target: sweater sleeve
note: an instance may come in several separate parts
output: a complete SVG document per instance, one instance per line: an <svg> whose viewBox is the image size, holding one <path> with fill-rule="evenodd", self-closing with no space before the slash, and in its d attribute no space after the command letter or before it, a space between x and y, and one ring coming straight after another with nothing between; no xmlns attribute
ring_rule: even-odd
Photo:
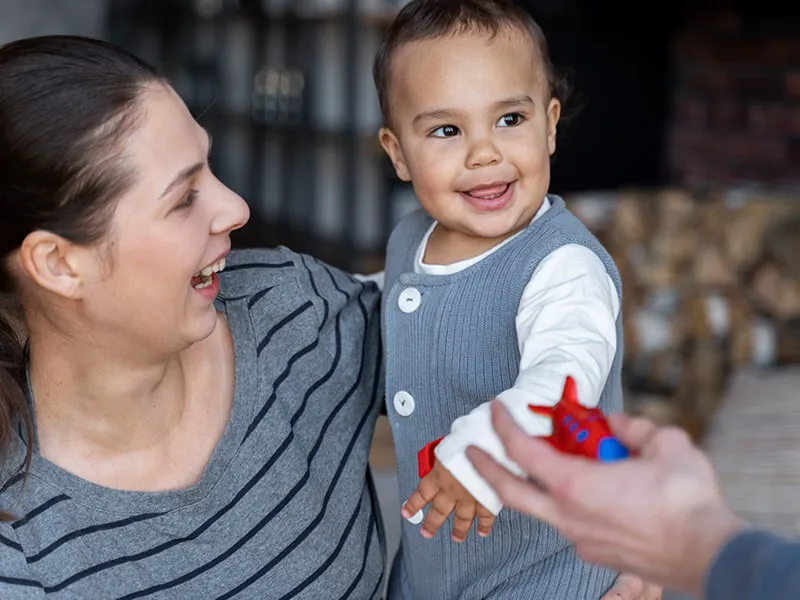
<svg viewBox="0 0 800 600"><path fill-rule="evenodd" d="M705 581L705 599L712 600L792 600L800 597L800 542L788 540L777 535L763 531L744 531L729 540L712 563Z"/></svg>
<svg viewBox="0 0 800 600"><path fill-rule="evenodd" d="M576 382L581 403L588 406L597 406L616 352L616 320L620 310L618 294L601 261L591 250L579 245L566 245L554 251L539 263L524 291L516 318L516 326L521 358L518 376L513 387L497 395L528 435L547 436L551 431L550 421L527 410L529 405L552 406L560 399L566 377L571 375ZM519 467L510 460L491 426L490 403L486 402L455 421L450 432L435 449L436 458L470 493L474 498L495 515L501 510L502 504L496 493L475 470L465 453L469 445L479 446L509 471L522 475Z"/></svg>
<svg viewBox="0 0 800 600"><path fill-rule="evenodd" d="M13 529L6 522L0 525L0 597L4 600L40 600L45 598L45 593L40 583L33 578L22 548Z"/></svg>

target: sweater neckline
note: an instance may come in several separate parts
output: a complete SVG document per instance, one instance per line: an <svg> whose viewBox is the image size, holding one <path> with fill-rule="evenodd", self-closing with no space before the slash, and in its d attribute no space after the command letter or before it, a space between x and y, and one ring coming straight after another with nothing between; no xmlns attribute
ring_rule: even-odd
<svg viewBox="0 0 800 600"><path fill-rule="evenodd" d="M246 307L242 300L222 303L222 311L227 320L233 341L235 362L235 379L234 396L229 418L223 433L216 445L200 478L195 484L187 488L155 492L130 491L106 487L86 480L60 467L43 457L38 450L34 404L29 385L27 385L26 394L34 423L34 450L31 463L30 478L42 481L76 501L96 509L118 514L137 514L145 512L166 512L202 501L219 481L236 454L246 429L246 409L257 394L257 377L251 376L255 365L255 351L254 336Z"/></svg>
<svg viewBox="0 0 800 600"><path fill-rule="evenodd" d="M450 273L419 273L411 271L400 274L399 281L404 284L445 285L471 276L479 270L489 268L495 261L499 260L519 244L533 236L540 236L566 209L563 199L556 195L548 194L551 206L543 215L533 221L501 247L489 253L480 260L458 271ZM414 250L412 257L416 256L417 249L423 237L429 228L426 228L412 246Z"/></svg>

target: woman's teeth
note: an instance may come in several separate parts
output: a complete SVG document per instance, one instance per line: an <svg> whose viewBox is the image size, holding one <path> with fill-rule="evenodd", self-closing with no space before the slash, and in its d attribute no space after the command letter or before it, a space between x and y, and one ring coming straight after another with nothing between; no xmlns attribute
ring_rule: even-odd
<svg viewBox="0 0 800 600"><path fill-rule="evenodd" d="M203 279L199 284L193 285L194 289L203 289L209 287L213 282L213 277L209 276L208 277Z"/></svg>
<svg viewBox="0 0 800 600"><path fill-rule="evenodd" d="M225 258L221 258L218 262L206 267L194 275L199 276L209 277L213 273L222 271L225 267Z"/></svg>
<svg viewBox="0 0 800 600"><path fill-rule="evenodd" d="M210 286L213 281L212 275L221 271L225 268L225 258L222 258L217 262L197 272L192 278L192 284L195 289L202 289Z"/></svg>

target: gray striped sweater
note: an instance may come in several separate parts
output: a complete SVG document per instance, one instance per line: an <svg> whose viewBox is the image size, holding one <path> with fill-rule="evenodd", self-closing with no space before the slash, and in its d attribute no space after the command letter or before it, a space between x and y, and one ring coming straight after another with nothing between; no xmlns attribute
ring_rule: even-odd
<svg viewBox="0 0 800 600"><path fill-rule="evenodd" d="M230 421L200 481L190 489L160 493L131 493L104 488L75 477L35 454L28 483L7 474L0 482L0 505L20 518L0 525L0 596L1 600L65 599L199 599L380 598L383 588L384 542L377 500L368 473L368 454L382 395L377 289L309 258L282 249L233 252L222 275L218 308L226 314L235 343L236 388Z"/></svg>
<svg viewBox="0 0 800 600"><path fill-rule="evenodd" d="M420 210L410 215L395 228L388 245L383 310L387 408L397 455L400 495L405 501L418 485L417 453L428 443L449 433L452 422L513 385L519 370L520 351L516 334L515 319L522 294L540 260L565 244L581 244L598 254L621 296L621 282L612 258L557 196L550 196L552 208L526 228L520 235L479 262L457 273L442 275L414 273L414 254L433 220ZM499 513L490 537L479 538L473 528L464 544L450 541L452 516L430 541L419 536L420 525L402 521L402 548L392 570L389 587L389 600L577 600L598 600L614 580L614 572L578 560L573 547L550 526L525 515L506 509ZM617 319L617 352L598 405L605 411L621 410L622 315Z"/></svg>

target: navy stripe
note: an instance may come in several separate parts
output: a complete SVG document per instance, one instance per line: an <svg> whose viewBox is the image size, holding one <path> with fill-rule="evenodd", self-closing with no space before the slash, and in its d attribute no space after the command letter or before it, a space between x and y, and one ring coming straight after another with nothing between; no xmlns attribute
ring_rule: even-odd
<svg viewBox="0 0 800 600"><path fill-rule="evenodd" d="M277 323L271 328L259 344L257 350L257 355L260 355L264 348L268 345L275 333L277 332L307 310L313 307L312 301L307 301Z"/></svg>
<svg viewBox="0 0 800 600"><path fill-rule="evenodd" d="M274 286L270 286L253 295L248 301L248 309L252 309L255 304L260 300L269 292L274 288Z"/></svg>
<svg viewBox="0 0 800 600"><path fill-rule="evenodd" d="M22 552L23 548L19 543L9 539L1 535L0 536L0 543L14 550Z"/></svg>
<svg viewBox="0 0 800 600"><path fill-rule="evenodd" d="M41 560L61 546L68 542L72 541L83 536L102 531L107 531L124 527L134 523L145 521L153 518L161 516L166 513L145 513L117 521L97 525L74 531L53 542L38 553L28 558L28 563L34 563Z"/></svg>
<svg viewBox="0 0 800 600"><path fill-rule="evenodd" d="M311 583L316 580L321 573L325 571L341 549L355 522L356 518L359 514L363 498L363 496L357 504L354 511L349 519L342 537L333 552L319 568L310 577L283 596L278 600L285 600L294 596L304 589ZM259 580L271 570L280 561L281 557L276 557L238 586L231 590L221 596L219 596L214 600L228 600L249 587ZM284 551L281 555L292 551L304 540L306 536L300 536L293 541ZM318 515L321 519L324 509L322 514ZM315 526L319 523L311 523Z"/></svg>
<svg viewBox="0 0 800 600"><path fill-rule="evenodd" d="M258 472L236 495L229 504L222 508L198 528L189 535L171 540L151 549L134 554L110 560L90 567L71 576L59 583L45 588L47 592L59 591L86 577L115 566L147 558L171 548L186 541L194 540L237 504L246 493L259 482L288 447L294 436L293 430ZM334 414L330 415L323 428L321 436L312 451L315 455L322 440L322 436L335 415L342 407L357 388L357 382L334 409ZM299 488L289 493L292 498L298 492ZM280 505L277 509L288 503L288 499ZM363 369L363 364L358 376L359 380Z"/></svg>
<svg viewBox="0 0 800 600"><path fill-rule="evenodd" d="M359 515L363 499L362 495L345 528L339 541L333 551L325 561L305 580L288 593L281 597L279 600L288 600L296 596L313 583L327 570L337 557L350 535L355 524L356 520ZM365 556L359 573L350 587L354 588L363 573L366 560ZM370 513L369 520L370 524L368 534L368 541L371 539L374 522Z"/></svg>
<svg viewBox="0 0 800 600"><path fill-rule="evenodd" d="M308 401L315 391L331 378L338 368L341 357L341 323L340 316L337 315L335 327L335 351L332 363L328 371L319 379L312 384L306 391L302 401L290 421L291 426L294 427L304 411L308 403Z"/></svg>
<svg viewBox="0 0 800 600"><path fill-rule="evenodd" d="M245 442L260 423L274 403L277 397L277 389L289 375L293 364L303 356L315 349L320 339L316 338L314 342L291 357L287 364L287 368L274 380L272 392L270 396L249 425L241 443ZM341 353L340 343L341 345L340 335L338 327L339 323L339 317L337 314L336 353L336 357L334 363L329 372L311 386L310 391L312 392L330 378ZM319 293L311 271L309 270L310 281L313 290L319 295ZM325 313L323 319L323 323L327 320L329 311L328 302L323 298ZM345 293L333 282L335 286L349 301L350 297ZM307 390L304 403L310 394ZM333 279L329 271L325 269L332 281ZM365 324L367 321L367 317L365 312ZM304 266L307 266L304 259L303 261Z"/></svg>
<svg viewBox="0 0 800 600"><path fill-rule="evenodd" d="M301 255L301 261L303 265L306 269L308 273L310 282L312 289L318 298L320 298L323 304L324 308L324 312L322 320L322 323L326 323L329 316L329 303L327 299L321 295L317 287L313 274L306 263L305 257Z"/></svg>
<svg viewBox="0 0 800 600"><path fill-rule="evenodd" d="M364 369L363 356L362 361L356 380L346 395L336 406L327 419L306 461L306 469L302 477L289 493L257 524L225 552L203 565L172 581L135 592L122 597L117 600L132 600L180 585L206 572L231 556L266 526L298 494L310 477L310 466L320 448L326 432L332 422L359 386ZM314 519L293 542L261 570L261 576L276 566L298 545L311 533L322 520L333 492L350 455L372 410L370 405L360 420L342 457L325 496L321 510ZM287 440L293 439L295 431L291 431ZM364 315L366 319L366 309Z"/></svg>
<svg viewBox="0 0 800 600"><path fill-rule="evenodd" d="M358 573L351 584L345 592L340 598L340 600L344 600L350 596L361 581L365 570L367 561L369 556L369 552L376 529L376 523L374 511L370 511L370 526L368 532L361 567ZM383 577L379 577L379 581L381 581Z"/></svg>
<svg viewBox="0 0 800 600"><path fill-rule="evenodd" d="M344 291L336 280L333 273L330 269L323 267L328 274L334 287L342 294L349 298L350 298L350 295ZM358 288L358 293L363 293L367 288L366 284L363 282L352 278L348 278L347 282L353 284L354 287Z"/></svg>
<svg viewBox="0 0 800 600"><path fill-rule="evenodd" d="M225 272L229 272L246 269L276 269L290 267L294 267L294 262L290 261L279 263L245 263L227 266L224 270Z"/></svg>
<svg viewBox="0 0 800 600"><path fill-rule="evenodd" d="M17 521L13 522L10 526L15 530L30 522L30 521L50 508L62 502L70 499L70 497L62 494L53 498L52 498L43 504L33 510Z"/></svg>
<svg viewBox="0 0 800 600"><path fill-rule="evenodd" d="M10 487L14 485L20 481L24 478L24 472L18 472L1 487L0 488L0 494L6 492Z"/></svg>
<svg viewBox="0 0 800 600"><path fill-rule="evenodd" d="M252 433L260 423L277 397L277 388L289 377L292 367L299 359L313 351L319 345L319 337L316 337L312 343L300 350L290 358L285 369L274 381L272 392L270 396L254 418L247 430L240 445L244 444Z"/></svg>
<svg viewBox="0 0 800 600"><path fill-rule="evenodd" d="M278 450L255 475L236 495L231 502L221 509L195 530L187 536L173 539L149 550L103 562L83 570L55 585L44 588L47 593L59 591L84 578L107 569L127 563L136 561L153 556L184 542L194 540L234 507L265 475L290 443L293 436L292 432L282 443Z"/></svg>
<svg viewBox="0 0 800 600"><path fill-rule="evenodd" d="M43 587L41 583L33 580L10 577L0 576L0 583L19 586L30 587L42 588Z"/></svg>
<svg viewBox="0 0 800 600"><path fill-rule="evenodd" d="M371 598L375 598L378 594L381 586L383 582L383 576L381 576L376 583L369 597ZM383 595L381 593L380 598L383 598Z"/></svg>
<svg viewBox="0 0 800 600"><path fill-rule="evenodd" d="M336 471L324 498L322 506L320 511L306 529L281 552L261 569L238 587L217 599L222 600L229 597L247 587L262 577L283 560L301 543L307 538L322 520L333 492L355 444L358 439L371 411L368 409L362 417L356 429L355 435L351 439ZM336 408L326 421L322 431L309 457L305 474L298 483L304 485L310 474L310 468L311 460L318 450L324 437L324 434L334 417L344 405L345 399ZM363 372L363 360L362 368L355 384L351 391L355 390ZM358 514L363 498L363 494L359 501L357 509L351 520ZM119 600L130 600L127 596L125 598ZM216 561L212 564L216 564L220 561Z"/></svg>

